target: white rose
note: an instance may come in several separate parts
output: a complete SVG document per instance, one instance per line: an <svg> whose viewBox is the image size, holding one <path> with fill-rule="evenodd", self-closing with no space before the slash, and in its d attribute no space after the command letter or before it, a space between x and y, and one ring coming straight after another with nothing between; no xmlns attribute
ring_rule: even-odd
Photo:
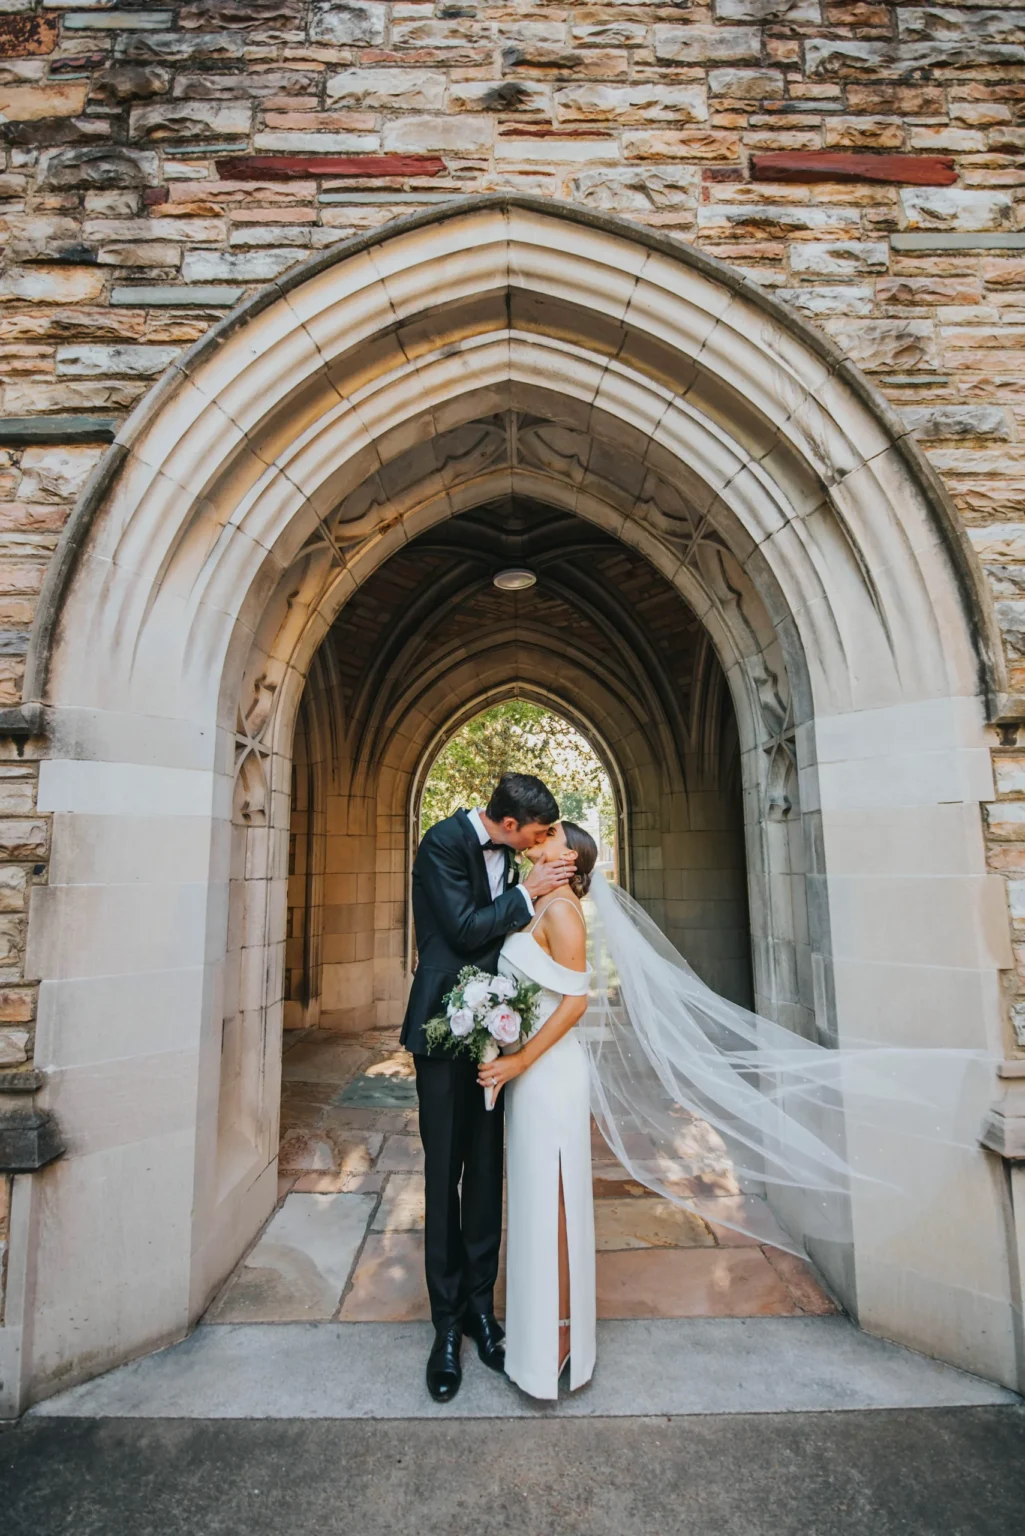
<svg viewBox="0 0 1025 1536"><path fill-rule="evenodd" d="M487 981L481 980L471 980L463 989L464 1006L470 1009L475 1009L488 1000L490 995Z"/></svg>
<svg viewBox="0 0 1025 1536"><path fill-rule="evenodd" d="M450 1027L452 1034L458 1038L462 1038L470 1034L474 1027L474 1017L471 1010L465 1007L456 1009L449 1014Z"/></svg>
<svg viewBox="0 0 1025 1536"><path fill-rule="evenodd" d="M520 1015L505 1002L490 1010L484 1021L489 1032L500 1044L509 1045L517 1041L519 1037L521 1021Z"/></svg>
<svg viewBox="0 0 1025 1536"><path fill-rule="evenodd" d="M518 985L512 978L502 975L497 975L490 984L490 993L499 1000L507 1000L513 997L518 989Z"/></svg>

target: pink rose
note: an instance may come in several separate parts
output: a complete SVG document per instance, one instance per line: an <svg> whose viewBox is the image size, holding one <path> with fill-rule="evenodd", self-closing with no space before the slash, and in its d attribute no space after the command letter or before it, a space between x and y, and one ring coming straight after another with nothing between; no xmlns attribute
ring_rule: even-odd
<svg viewBox="0 0 1025 1536"><path fill-rule="evenodd" d="M452 1034L458 1038L462 1038L470 1034L474 1027L474 1019L473 1012L468 1008L461 1008L453 1011L450 1015L449 1021Z"/></svg>
<svg viewBox="0 0 1025 1536"><path fill-rule="evenodd" d="M494 1007L487 1015L484 1022L491 1035L503 1045L509 1045L518 1041L521 1025L521 1016L505 1002Z"/></svg>

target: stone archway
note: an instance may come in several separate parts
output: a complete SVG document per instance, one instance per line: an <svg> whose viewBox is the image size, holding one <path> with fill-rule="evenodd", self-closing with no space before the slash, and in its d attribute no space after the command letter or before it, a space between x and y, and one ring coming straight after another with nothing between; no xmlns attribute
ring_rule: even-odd
<svg viewBox="0 0 1025 1536"><path fill-rule="evenodd" d="M726 678L702 626L664 575L638 552L582 519L537 503L507 497L437 525L414 538L369 576L341 611L316 656L300 710L300 741L333 741L332 750L318 754L316 782L293 814L292 846L303 872L322 871L323 899L308 901L305 881L294 880L289 912L289 1022L328 1015L336 1028L399 1023L409 982L408 889L418 787L438 745L466 718L510 696L528 697L557 710L593 742L617 788L625 881L714 986L750 1004L751 990L738 735ZM510 423L489 419L433 441L434 454L454 453L456 442L472 460L492 439L508 442ZM539 585L519 596L492 587L492 572L513 561L530 565ZM326 807L315 844L296 852L320 806ZM320 955L317 980L307 974L310 954ZM404 466L398 462L390 476L394 496Z"/></svg>
<svg viewBox="0 0 1025 1536"><path fill-rule="evenodd" d="M41 767L40 808L54 812L54 874L31 913L30 964L42 981L38 1043L71 1154L34 1182L33 1323L26 1361L36 1395L182 1334L250 1238L272 1204L292 746L301 694L325 634L372 573L420 533L502 496L529 498L603 529L650 561L699 619L728 679L741 741L758 1004L829 1041L874 1031L887 1040L996 1046L1000 1027L998 968L1009 963L1005 913L983 861L979 804L993 792L982 725L1002 686L999 652L973 560L936 481L877 396L822 338L726 268L645 231L531 199L491 197L401 222L299 268L230 318L176 365L127 424L79 505L52 571L33 645L27 698L47 706L54 756ZM1007 1377L1012 1323L999 1191L982 1152L968 1152L939 1213L923 1166L921 1226L884 1250L861 1228L854 1252L820 1256L835 1283L868 1326L991 1375ZM499 445L438 453L452 437L500 420ZM100 1019L110 1041L101 1080L90 1070L87 1038ZM962 1224L957 1245L943 1243L953 1201ZM903 1154L898 1129L879 1161ZM965 1105L967 1125L987 1106Z"/></svg>

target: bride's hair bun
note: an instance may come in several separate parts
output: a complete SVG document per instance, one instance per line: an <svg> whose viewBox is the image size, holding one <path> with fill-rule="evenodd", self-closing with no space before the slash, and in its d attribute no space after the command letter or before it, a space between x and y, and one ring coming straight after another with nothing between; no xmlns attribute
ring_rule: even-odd
<svg viewBox="0 0 1025 1536"><path fill-rule="evenodd" d="M598 856L598 849L594 840L588 832L573 822L563 820L561 824L567 845L577 856L574 876L569 885L580 900L587 895Z"/></svg>

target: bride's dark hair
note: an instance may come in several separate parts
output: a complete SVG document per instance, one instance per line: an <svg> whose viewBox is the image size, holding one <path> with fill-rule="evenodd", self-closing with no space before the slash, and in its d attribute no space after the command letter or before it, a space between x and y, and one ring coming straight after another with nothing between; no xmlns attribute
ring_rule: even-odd
<svg viewBox="0 0 1025 1536"><path fill-rule="evenodd" d="M577 855L574 875L569 886L581 900L587 894L590 887L592 875L598 856L598 849L594 840L588 832L575 823L564 819L561 824L568 848Z"/></svg>

